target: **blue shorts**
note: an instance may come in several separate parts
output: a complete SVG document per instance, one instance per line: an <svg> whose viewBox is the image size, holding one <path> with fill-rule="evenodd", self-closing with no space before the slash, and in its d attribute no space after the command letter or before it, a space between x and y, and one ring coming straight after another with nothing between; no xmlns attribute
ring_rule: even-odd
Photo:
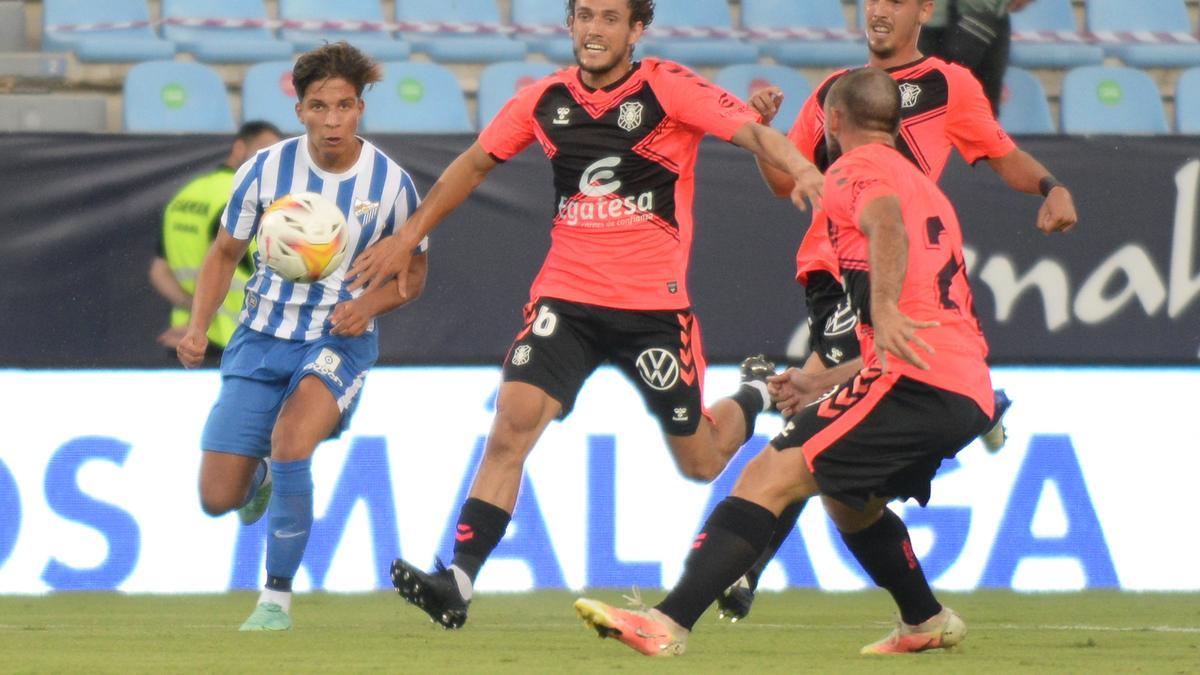
<svg viewBox="0 0 1200 675"><path fill-rule="evenodd" d="M371 333L358 337L327 336L308 342L281 339L239 326L225 349L220 366L222 384L219 396L210 413L202 435L202 450L266 458L270 455L272 429L283 404L305 376L313 375L321 379L331 392L342 415L330 438L337 438L349 424L367 373L378 357L377 334Z"/></svg>

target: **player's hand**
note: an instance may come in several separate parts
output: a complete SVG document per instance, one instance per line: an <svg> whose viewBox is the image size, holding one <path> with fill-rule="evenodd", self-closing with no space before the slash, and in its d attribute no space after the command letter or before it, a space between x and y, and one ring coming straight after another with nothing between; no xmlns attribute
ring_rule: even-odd
<svg viewBox="0 0 1200 675"><path fill-rule="evenodd" d="M748 101L748 105L761 115L763 125L770 125L778 113L784 97L784 92L777 86L768 86L760 89L753 94Z"/></svg>
<svg viewBox="0 0 1200 675"><path fill-rule="evenodd" d="M158 336L156 340L158 344L168 349L176 349L187 332L187 326L176 326L167 329Z"/></svg>
<svg viewBox="0 0 1200 675"><path fill-rule="evenodd" d="M336 304L330 319L333 328L330 334L339 336L356 337L363 335L366 331L373 316L365 307L361 297Z"/></svg>
<svg viewBox="0 0 1200 675"><path fill-rule="evenodd" d="M795 415L803 408L819 398L823 392L817 388L815 378L798 368L792 367L783 372L768 377L767 382L768 391L776 407L785 418Z"/></svg>
<svg viewBox="0 0 1200 675"><path fill-rule="evenodd" d="M1069 232L1077 222L1077 215L1072 195L1064 186L1057 186L1051 189L1039 211L1037 226L1043 233L1050 234L1056 232Z"/></svg>
<svg viewBox="0 0 1200 675"><path fill-rule="evenodd" d="M882 373L888 373L887 354L892 354L922 370L929 370L929 365L922 360L910 343L930 354L934 354L934 349L917 335L915 331L940 326L939 322L933 321L918 322L903 314L896 306L888 306L877 307L873 306L871 312L872 321L874 332L875 352L880 362Z"/></svg>
<svg viewBox="0 0 1200 675"><path fill-rule="evenodd" d="M402 299L408 299L407 289L403 282L407 277L407 272L410 265L415 244L408 243L402 234L398 233L382 239L365 250L357 259L348 272L349 283L348 290L352 291L365 287L374 288L394 277L399 280L399 292Z"/></svg>
<svg viewBox="0 0 1200 675"><path fill-rule="evenodd" d="M177 356L185 368L195 368L202 364L206 354L208 343L207 335L203 332L189 328L176 347Z"/></svg>
<svg viewBox="0 0 1200 675"><path fill-rule="evenodd" d="M823 192L824 176L815 165L810 164L800 174L793 176L794 184L791 194L791 199L794 205L801 211L806 211L810 202L815 210L820 208L820 202Z"/></svg>

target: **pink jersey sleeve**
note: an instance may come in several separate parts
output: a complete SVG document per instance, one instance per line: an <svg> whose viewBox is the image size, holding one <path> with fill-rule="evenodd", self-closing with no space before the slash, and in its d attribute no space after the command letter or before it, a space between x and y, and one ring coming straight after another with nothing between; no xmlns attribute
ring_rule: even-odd
<svg viewBox="0 0 1200 675"><path fill-rule="evenodd" d="M959 152L966 161L973 164L981 159L1002 157L1017 147L998 122L980 84L970 72L959 66L944 69L949 85L948 117L945 131Z"/></svg>
<svg viewBox="0 0 1200 675"><path fill-rule="evenodd" d="M760 115L737 97L682 66L668 61L658 63L651 84L664 109L673 118L686 125L729 142L738 129L748 123L761 121Z"/></svg>
<svg viewBox="0 0 1200 675"><path fill-rule="evenodd" d="M478 140L482 148L498 161L506 161L517 155L536 139L536 121L534 115L534 109L546 88L545 80L525 87L515 94L480 134Z"/></svg>
<svg viewBox="0 0 1200 675"><path fill-rule="evenodd" d="M854 157L849 157L832 167L826 176L823 202L831 219L840 225L859 229L860 220L865 207L877 198L893 195L899 195L899 191L890 173L866 154Z"/></svg>

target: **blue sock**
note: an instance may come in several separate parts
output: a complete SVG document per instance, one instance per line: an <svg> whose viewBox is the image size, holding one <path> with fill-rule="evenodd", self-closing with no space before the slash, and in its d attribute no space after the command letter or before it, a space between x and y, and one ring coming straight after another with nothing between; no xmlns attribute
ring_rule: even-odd
<svg viewBox="0 0 1200 675"><path fill-rule="evenodd" d="M238 508L242 507L249 503L255 496L258 490L262 485L266 478L267 468L266 460L260 460L253 477L247 494L245 498Z"/></svg>
<svg viewBox="0 0 1200 675"><path fill-rule="evenodd" d="M293 462L270 461L274 486L269 512L267 551L267 588L282 591L290 591L292 581L300 565L313 523L313 485L310 459Z"/></svg>

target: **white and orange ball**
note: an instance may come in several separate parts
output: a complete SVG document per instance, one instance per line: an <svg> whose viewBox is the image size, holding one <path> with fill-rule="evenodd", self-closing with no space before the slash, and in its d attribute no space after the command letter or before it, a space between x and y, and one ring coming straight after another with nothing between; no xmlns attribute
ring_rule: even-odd
<svg viewBox="0 0 1200 675"><path fill-rule="evenodd" d="M311 283L324 279L339 268L345 257L349 238L344 216L334 203L319 194L308 192L287 195L274 201L265 211L260 221L257 238L259 254L266 265L279 275L292 282Z"/></svg>

